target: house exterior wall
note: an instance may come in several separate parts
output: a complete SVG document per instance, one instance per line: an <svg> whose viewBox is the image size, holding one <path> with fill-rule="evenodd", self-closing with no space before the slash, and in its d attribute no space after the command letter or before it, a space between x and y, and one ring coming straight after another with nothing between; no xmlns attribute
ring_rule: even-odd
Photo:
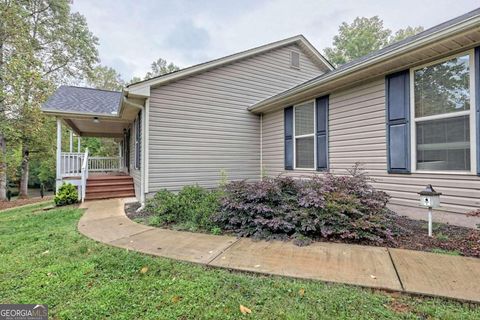
<svg viewBox="0 0 480 320"><path fill-rule="evenodd" d="M221 170L225 171L229 180L244 179L258 179L260 175L260 117L247 111L248 106L319 75L323 72L295 45L290 45L174 82L151 90L149 106L149 130L148 191L151 193L165 188L176 192L186 184L198 184L205 187L214 187L218 185ZM290 68L290 56L292 49L300 53L300 70Z"/></svg>
<svg viewBox="0 0 480 320"><path fill-rule="evenodd" d="M371 177L375 179L374 186L385 191L392 196L391 203L410 206L418 206L419 198L417 193L428 184L432 184L436 190L443 193L441 197L442 209L454 212L464 212L480 208L480 177L473 174L426 174L422 173L400 174L388 174L387 169L387 158L385 100L385 81L383 77L349 89L332 93L330 97L329 114L329 161L330 171L334 174L345 174L357 161L361 163ZM283 109L263 115L263 166L269 176L284 174L294 176L314 175L315 171L284 170L284 144Z"/></svg>

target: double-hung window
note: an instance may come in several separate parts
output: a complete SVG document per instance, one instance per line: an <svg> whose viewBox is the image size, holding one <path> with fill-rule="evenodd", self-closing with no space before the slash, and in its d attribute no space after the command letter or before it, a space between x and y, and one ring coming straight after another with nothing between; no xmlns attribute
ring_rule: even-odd
<svg viewBox="0 0 480 320"><path fill-rule="evenodd" d="M295 169L315 169L315 104L313 100L299 105L294 106L294 131Z"/></svg>
<svg viewBox="0 0 480 320"><path fill-rule="evenodd" d="M421 171L472 172L475 168L475 115L474 100L473 52L468 52L423 66L411 70L412 114L412 162L412 170Z"/></svg>

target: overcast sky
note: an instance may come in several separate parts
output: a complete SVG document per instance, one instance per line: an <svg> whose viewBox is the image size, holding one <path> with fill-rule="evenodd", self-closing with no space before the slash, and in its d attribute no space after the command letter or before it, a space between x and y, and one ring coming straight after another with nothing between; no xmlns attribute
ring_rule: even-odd
<svg viewBox="0 0 480 320"><path fill-rule="evenodd" d="M394 31L409 25L414 26L422 25L427 28L472 10L479 6L479 0L403 0L399 1L371 0L344 0L340 1L314 0L199 0L195 1L173 0L73 0L73 10L81 13L86 17L90 29L99 39L101 64L115 68L126 81L135 76L143 77L149 69L151 62L161 57L182 67L199 63L299 34L305 35L316 48L323 52L323 48L331 45L333 36L337 33L338 27L343 21L351 22L357 16L371 17L378 14L386 26Z"/></svg>

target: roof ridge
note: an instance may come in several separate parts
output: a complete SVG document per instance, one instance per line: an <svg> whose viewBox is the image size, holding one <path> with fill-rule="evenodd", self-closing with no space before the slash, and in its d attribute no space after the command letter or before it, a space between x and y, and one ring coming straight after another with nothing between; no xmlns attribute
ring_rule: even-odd
<svg viewBox="0 0 480 320"><path fill-rule="evenodd" d="M282 39L251 48L237 52L224 56L210 60L200 63L181 69L161 75L151 78L132 83L126 86L128 88L133 85L137 85L145 82L162 78L176 73L189 71L188 70L219 61L228 59L236 56L240 56L247 53L251 51L252 55L259 54L254 52L265 48L266 51L268 47L275 47L276 45L280 46L280 45L284 46L295 43L295 42L302 41L309 45L309 46L322 58L318 60L325 60L329 67L333 67L329 61L307 40L303 34L298 34L293 36Z"/></svg>
<svg viewBox="0 0 480 320"><path fill-rule="evenodd" d="M122 93L122 91L109 90L105 89L95 88L89 87L85 87L70 85L62 85L59 87L68 87L72 88L83 89L99 91L103 91L113 93Z"/></svg>

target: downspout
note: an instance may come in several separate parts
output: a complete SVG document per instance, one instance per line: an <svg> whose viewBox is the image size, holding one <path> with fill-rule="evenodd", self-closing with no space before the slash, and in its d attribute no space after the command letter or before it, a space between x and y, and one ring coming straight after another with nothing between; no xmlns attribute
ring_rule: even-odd
<svg viewBox="0 0 480 320"><path fill-rule="evenodd" d="M260 176L260 180L263 181L264 172L263 171L263 113L261 113L260 116Z"/></svg>

